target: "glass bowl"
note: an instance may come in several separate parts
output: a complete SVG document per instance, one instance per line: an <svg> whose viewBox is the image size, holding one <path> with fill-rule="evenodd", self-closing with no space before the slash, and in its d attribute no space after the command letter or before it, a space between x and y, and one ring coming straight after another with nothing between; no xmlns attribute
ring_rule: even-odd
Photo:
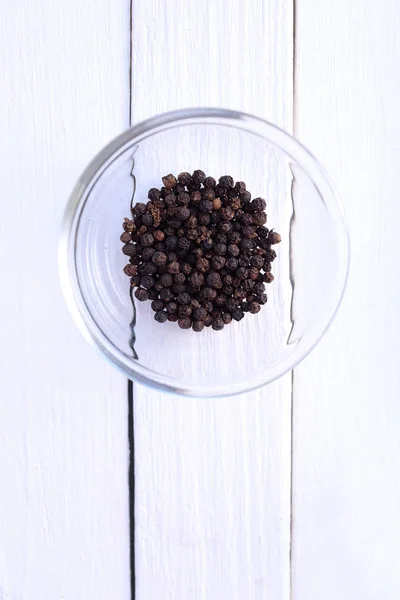
<svg viewBox="0 0 400 600"><path fill-rule="evenodd" d="M349 253L347 232L340 206L327 175L313 156L294 138L270 123L242 113L219 109L188 109L168 113L142 122L118 136L96 156L82 174L73 191L64 217L59 256L60 273L64 294L75 319L84 334L131 379L166 391L195 396L223 396L244 392L269 383L295 367L317 343L331 322L341 301L347 277ZM128 259L122 254L120 238L124 217L130 217L130 205L147 199L147 191L153 187L161 187L161 176L199 169L216 178L228 174L238 181L244 181L253 197L264 197L267 202L268 226L281 234L282 242L275 248L278 255L273 265L274 281L267 286L268 301L258 314L249 314L218 332L206 327L201 333L181 329L173 321L162 324L155 321L149 302L131 302L130 280L122 271Z"/></svg>

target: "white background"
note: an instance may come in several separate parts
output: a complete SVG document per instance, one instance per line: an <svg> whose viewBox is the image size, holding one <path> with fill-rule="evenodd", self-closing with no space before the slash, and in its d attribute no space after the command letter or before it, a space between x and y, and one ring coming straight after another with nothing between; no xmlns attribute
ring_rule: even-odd
<svg viewBox="0 0 400 600"><path fill-rule="evenodd" d="M352 265L348 291L338 318L318 348L290 375L256 393L225 400L199 400L165 396L135 385L136 557L136 600L399 600L400 482L400 285L399 281L400 181L400 3L396 0L221 0L127 0L15 1L3 7L0 23L0 180L1 200L0 231L1 314L0 377L0 600L130 600L129 526L127 408L126 381L86 344L76 329L63 302L58 282L56 257L60 218L74 181L95 152L133 122L166 110L189 106L225 106L262 116L293 133L319 157L334 179L344 203L351 236Z"/></svg>

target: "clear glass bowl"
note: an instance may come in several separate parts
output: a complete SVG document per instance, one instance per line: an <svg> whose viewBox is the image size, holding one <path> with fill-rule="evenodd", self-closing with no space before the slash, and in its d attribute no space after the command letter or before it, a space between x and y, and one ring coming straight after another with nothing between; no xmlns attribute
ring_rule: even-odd
<svg viewBox="0 0 400 600"><path fill-rule="evenodd" d="M328 177L314 157L295 139L270 123L242 113L218 109L188 109L165 114L140 123L117 137L96 156L82 174L73 191L64 218L59 257L62 286L69 306L83 333L131 379L166 391L195 396L223 396L244 392L268 383L289 371L304 358L317 343L331 322L340 303L346 283L349 256L348 237L341 209ZM273 265L274 281L267 288L268 302L257 315L249 314L218 332L208 328L199 333L180 329L176 323L157 324L149 302L136 302L136 324L132 325L133 312L129 279L122 271L128 259L122 254L120 236L124 217L129 217L131 202L146 201L149 188L160 187L162 175L200 169L217 179L226 174L245 182L253 197L261 196L267 200L268 226L281 234L283 242L275 247L278 256Z"/></svg>

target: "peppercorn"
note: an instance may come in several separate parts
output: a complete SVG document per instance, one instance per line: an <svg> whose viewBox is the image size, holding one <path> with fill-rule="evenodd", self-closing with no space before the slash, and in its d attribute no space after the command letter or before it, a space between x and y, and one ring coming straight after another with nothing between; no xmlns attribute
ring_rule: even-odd
<svg viewBox="0 0 400 600"><path fill-rule="evenodd" d="M222 316L222 321L223 319L224 324L228 325L229 324L232 322L232 315L230 313L226 312L224 312Z"/></svg>
<svg viewBox="0 0 400 600"><path fill-rule="evenodd" d="M204 306L201 306L193 310L193 315L196 320L204 320L208 314L207 311Z"/></svg>
<svg viewBox="0 0 400 600"><path fill-rule="evenodd" d="M265 293L263 293L259 295L259 302L262 306L263 305L267 303L267 294Z"/></svg>
<svg viewBox="0 0 400 600"><path fill-rule="evenodd" d="M174 295L170 288L162 288L159 293L159 296L162 301L166 303L168 303L172 301L174 297Z"/></svg>
<svg viewBox="0 0 400 600"><path fill-rule="evenodd" d="M178 308L178 316L181 318L189 317L190 316L192 312L192 308L188 305L180 305Z"/></svg>
<svg viewBox="0 0 400 600"><path fill-rule="evenodd" d="M223 268L225 264L225 258L222 256L216 255L218 256L213 256L211 259L211 265L214 270L219 270ZM216 248L215 246L215 250L216 252Z"/></svg>
<svg viewBox="0 0 400 600"><path fill-rule="evenodd" d="M122 250L125 255L130 256L134 255L136 252L136 248L134 244L128 243L130 244L125 244L122 249Z"/></svg>
<svg viewBox="0 0 400 600"><path fill-rule="evenodd" d="M179 304L189 304L191 300L191 298L189 294L184 292L184 293L179 293L176 299Z"/></svg>
<svg viewBox="0 0 400 600"><path fill-rule="evenodd" d="M238 246L234 244L229 244L227 250L228 254L229 254L234 257L236 257L240 254L240 250Z"/></svg>
<svg viewBox="0 0 400 600"><path fill-rule="evenodd" d="M167 273L162 273L159 280L160 282L165 288L170 287L173 285L173 278L171 274Z"/></svg>
<svg viewBox="0 0 400 600"><path fill-rule="evenodd" d="M192 323L192 327L195 332L201 332L204 328L205 325L204 322L205 321L197 320Z"/></svg>
<svg viewBox="0 0 400 600"><path fill-rule="evenodd" d="M214 303L216 307L220 308L224 307L225 304L227 299L226 295L222 293L223 294L218 295L215 300Z"/></svg>
<svg viewBox="0 0 400 600"><path fill-rule="evenodd" d="M145 214L147 209L146 204L139 202L134 207L132 211L135 215L143 215Z"/></svg>
<svg viewBox="0 0 400 600"><path fill-rule="evenodd" d="M157 267L164 266L167 262L167 256L164 252L160 251L156 251L153 255L151 261L152 259L153 264L157 266Z"/></svg>
<svg viewBox="0 0 400 600"><path fill-rule="evenodd" d="M127 218L124 219L123 227L124 231L130 233L134 231L135 230L135 226L133 221Z"/></svg>
<svg viewBox="0 0 400 600"><path fill-rule="evenodd" d="M124 243L125 244L129 243L132 239L132 235L128 232L123 232L120 237L120 241Z"/></svg>
<svg viewBox="0 0 400 600"><path fill-rule="evenodd" d="M154 242L154 238L152 234L153 233L144 233L142 237L141 242L144 247L152 246Z"/></svg>
<svg viewBox="0 0 400 600"><path fill-rule="evenodd" d="M185 237L180 237L178 243L178 248L186 253L190 248L191 243L189 239Z"/></svg>
<svg viewBox="0 0 400 600"><path fill-rule="evenodd" d="M168 314L176 313L178 309L178 306L176 302L170 302L166 304L166 307L165 307Z"/></svg>
<svg viewBox="0 0 400 600"><path fill-rule="evenodd" d="M131 264L127 264L124 268L123 270L126 275L130 277L132 277L136 275L137 273L137 268L136 266Z"/></svg>
<svg viewBox="0 0 400 600"><path fill-rule="evenodd" d="M179 183L185 186L189 185L191 183L192 179L191 174L187 172L183 172L178 175L178 179Z"/></svg>
<svg viewBox="0 0 400 600"><path fill-rule="evenodd" d="M151 307L155 312L160 311L164 309L164 302L158 299L156 299L151 303Z"/></svg>
<svg viewBox="0 0 400 600"><path fill-rule="evenodd" d="M144 301L148 300L149 295L147 290L142 288L138 288L135 292L135 297L140 301Z"/></svg>
<svg viewBox="0 0 400 600"><path fill-rule="evenodd" d="M252 200L251 205L251 210L255 212L261 212L265 210L266 208L266 202L264 199L260 198L256 198Z"/></svg>
<svg viewBox="0 0 400 600"><path fill-rule="evenodd" d="M168 315L168 321L173 322L177 322L179 318L177 313L171 313L169 314Z"/></svg>
<svg viewBox="0 0 400 600"><path fill-rule="evenodd" d="M158 291L154 288L152 288L152 289L148 291L148 299L152 301L158 299Z"/></svg>
<svg viewBox="0 0 400 600"><path fill-rule="evenodd" d="M244 318L244 313L242 309L240 308L238 308L232 312L232 318L237 321L239 321Z"/></svg>
<svg viewBox="0 0 400 600"><path fill-rule="evenodd" d="M171 261L167 266L167 272L171 274L175 274L179 272L180 268L179 262L177 261Z"/></svg>
<svg viewBox="0 0 400 600"><path fill-rule="evenodd" d="M156 230L152 232L154 233L153 234L154 238L157 242L161 242L164 240L165 236L164 232L160 230Z"/></svg>
<svg viewBox="0 0 400 600"><path fill-rule="evenodd" d="M154 275L157 271L157 267L154 263L150 262L145 262L147 263L142 263L143 269L143 274L152 275Z"/></svg>
<svg viewBox="0 0 400 600"><path fill-rule="evenodd" d="M182 293L185 293L186 291L186 286L183 284L174 284L171 289L174 295L177 296Z"/></svg>
<svg viewBox="0 0 400 600"><path fill-rule="evenodd" d="M203 258L199 258L196 262L196 266L199 272L205 273L210 267L210 263L207 259Z"/></svg>
<svg viewBox="0 0 400 600"><path fill-rule="evenodd" d="M204 287L200 290L200 294L199 294L201 299L206 301L209 300L213 300L216 298L217 294L217 290L210 287Z"/></svg>
<svg viewBox="0 0 400 600"><path fill-rule="evenodd" d="M219 178L219 184L224 187L227 188L233 188L234 184L233 178L230 176L223 176Z"/></svg>
<svg viewBox="0 0 400 600"><path fill-rule="evenodd" d="M183 205L184 206L178 206L176 209L175 214L176 218L182 221L187 220L190 216L190 210L187 206Z"/></svg>
<svg viewBox="0 0 400 600"><path fill-rule="evenodd" d="M190 317L185 317L187 318L179 318L178 320L178 324L181 329L190 329L192 324Z"/></svg>
<svg viewBox="0 0 400 600"><path fill-rule="evenodd" d="M266 283L271 283L274 279L274 275L270 272L266 272L263 277L263 281Z"/></svg>
<svg viewBox="0 0 400 600"><path fill-rule="evenodd" d="M204 277L203 273L199 272L195 272L195 273L191 275L190 280L191 285L195 288L199 288L203 286L204 284Z"/></svg>
<svg viewBox="0 0 400 600"><path fill-rule="evenodd" d="M141 230L143 226L147 228L152 226L153 224L153 218L151 214L147 213L146 214L142 216L142 225Z"/></svg>
<svg viewBox="0 0 400 600"><path fill-rule="evenodd" d="M253 221L256 225L261 226L263 226L267 221L267 216L265 212L262 212L258 213L254 213L253 216Z"/></svg>
<svg viewBox="0 0 400 600"><path fill-rule="evenodd" d="M281 242L281 235L273 231L270 231L268 238L268 242L269 241L272 246Z"/></svg>
<svg viewBox="0 0 400 600"><path fill-rule="evenodd" d="M148 196L149 200L153 201L155 200L159 200L161 196L161 194L160 190L155 188L151 188L148 193Z"/></svg>
<svg viewBox="0 0 400 600"><path fill-rule="evenodd" d="M250 265L253 266L258 267L259 269L263 266L264 260L261 256L257 255L255 255L250 258Z"/></svg>
<svg viewBox="0 0 400 600"><path fill-rule="evenodd" d="M218 289L222 287L223 283L222 282L221 276L216 272L212 272L207 275L206 281L207 279L207 284L212 288Z"/></svg>
<svg viewBox="0 0 400 600"><path fill-rule="evenodd" d="M204 199L205 200L201 200L199 204L199 210L203 213L211 213L214 207L213 201Z"/></svg>
<svg viewBox="0 0 400 600"><path fill-rule="evenodd" d="M217 318L213 319L212 324L212 329L216 331L219 331L223 329L225 325L223 320L222 317Z"/></svg>
<svg viewBox="0 0 400 600"><path fill-rule="evenodd" d="M194 182L196 184L201 184L205 181L206 177L206 174L201 170L195 170L192 175L192 182Z"/></svg>
<svg viewBox="0 0 400 600"><path fill-rule="evenodd" d="M168 189L174 188L176 186L177 182L176 178L171 174L170 174L168 175L167 175L162 178L162 181L165 187Z"/></svg>
<svg viewBox="0 0 400 600"><path fill-rule="evenodd" d="M222 207L221 212L222 217L225 221L229 221L232 220L235 214L231 207L229 206L225 207Z"/></svg>

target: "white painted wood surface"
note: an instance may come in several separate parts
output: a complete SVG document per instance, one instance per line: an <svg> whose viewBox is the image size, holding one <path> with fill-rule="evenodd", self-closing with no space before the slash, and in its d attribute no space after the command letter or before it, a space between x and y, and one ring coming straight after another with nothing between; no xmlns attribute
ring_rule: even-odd
<svg viewBox="0 0 400 600"><path fill-rule="evenodd" d="M320 157L334 178L344 203L351 235L352 265L348 289L343 306L332 329L315 352L294 373L293 539L293 600L398 600L400 593L399 546L400 542L400 435L400 379L398 243L400 220L398 193L400 178L399 110L400 86L400 4L397 0L339 1L300 0L297 7L296 66L296 133L305 144Z"/></svg>
<svg viewBox="0 0 400 600"><path fill-rule="evenodd" d="M264 390L232 399L202 400L173 397L134 386L137 503L136 508L136 562L137 600L158 600L163 597L178 600L228 599L290 600L290 453L291 377L287 376ZM291 131L292 123L292 90L293 28L291 0L263 2L220 1L192 2L135 0L133 6L132 37L132 118L134 122L164 111L187 106L219 106L242 110L269 119Z"/></svg>
<svg viewBox="0 0 400 600"><path fill-rule="evenodd" d="M130 596L127 466L128 462L126 381L86 344L72 322L60 292L57 269L57 248L61 218L67 198L77 176L98 149L128 125L129 97L129 6L125 0L53 2L16 0L3 9L0 24L0 115L1 123L0 178L2 209L0 220L0 267L3 277L1 298L0 405L0 600L83 600L116 598L127 600Z"/></svg>
<svg viewBox="0 0 400 600"><path fill-rule="evenodd" d="M398 600L400 583L397 555L400 542L399 344L397 237L400 221L397 197L400 160L398 102L400 95L400 5L397 0L339 1L296 0L295 105L292 86L293 10L291 0L198 2L132 0L132 79L130 83L130 8L128 0L51 2L15 0L0 21L0 113L1 117L0 180L3 201L0 222L0 264L3 275L0 380L0 600L127 600L131 597L129 563L127 404L125 380L87 346L70 319L59 290L56 260L59 224L68 193L82 168L100 147L128 125L130 101L133 122L160 112L185 106L225 106L252 112L291 130L293 108L296 134L324 163L338 185L350 225L353 259L348 294L334 325L317 350L294 372L294 387L292 524L290 511L291 383L289 376L256 393L225 400L196 400L167 396L135 386L136 486L136 600Z"/></svg>

